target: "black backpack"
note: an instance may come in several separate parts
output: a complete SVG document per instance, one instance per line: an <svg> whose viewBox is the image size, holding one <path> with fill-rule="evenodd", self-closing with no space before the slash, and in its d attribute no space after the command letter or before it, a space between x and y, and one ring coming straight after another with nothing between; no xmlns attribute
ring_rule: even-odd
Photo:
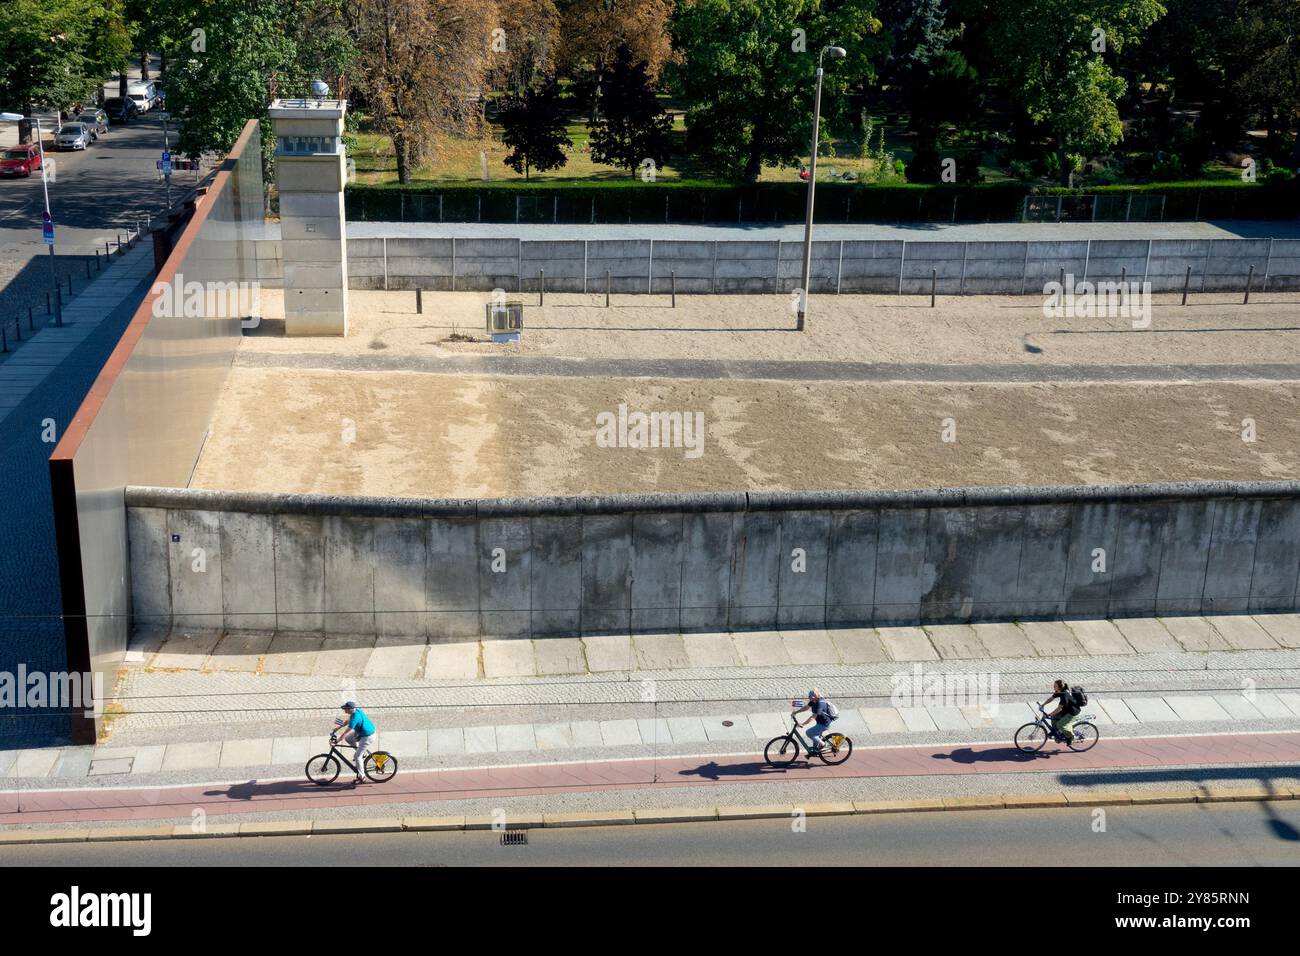
<svg viewBox="0 0 1300 956"><path fill-rule="evenodd" d="M1086 693L1082 687L1076 685L1069 689L1071 700L1075 713L1078 713L1082 708L1088 704L1088 699Z"/></svg>

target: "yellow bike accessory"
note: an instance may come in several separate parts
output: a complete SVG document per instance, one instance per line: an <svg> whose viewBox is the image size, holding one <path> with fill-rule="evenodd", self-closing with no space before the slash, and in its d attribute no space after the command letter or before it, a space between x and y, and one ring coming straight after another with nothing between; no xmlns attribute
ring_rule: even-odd
<svg viewBox="0 0 1300 956"><path fill-rule="evenodd" d="M376 755L374 759L377 769L382 769L387 758L387 755Z"/></svg>

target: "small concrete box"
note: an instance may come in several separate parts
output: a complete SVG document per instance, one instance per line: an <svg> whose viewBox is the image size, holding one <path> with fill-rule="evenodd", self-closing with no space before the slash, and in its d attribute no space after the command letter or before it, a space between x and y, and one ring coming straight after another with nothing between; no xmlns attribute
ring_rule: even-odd
<svg viewBox="0 0 1300 956"><path fill-rule="evenodd" d="M342 142L346 101L323 99L277 99L269 109L275 136L276 179L279 192L282 229L281 251L283 267L285 330L287 335L346 335L348 314L346 228L342 197L347 178L345 149Z"/></svg>
<svg viewBox="0 0 1300 956"><path fill-rule="evenodd" d="M486 304L486 330L490 335L494 343L520 342L523 323L523 303L516 301L506 302L490 302Z"/></svg>

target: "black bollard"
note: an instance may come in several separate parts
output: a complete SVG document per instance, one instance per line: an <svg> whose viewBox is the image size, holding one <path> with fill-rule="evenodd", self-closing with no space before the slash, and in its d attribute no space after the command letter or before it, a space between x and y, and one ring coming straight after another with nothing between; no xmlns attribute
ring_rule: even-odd
<svg viewBox="0 0 1300 956"><path fill-rule="evenodd" d="M931 301L930 306L935 308L937 284L937 273L935 269L932 269Z"/></svg>
<svg viewBox="0 0 1300 956"><path fill-rule="evenodd" d="M545 274L544 270L539 270L539 306L544 305L545 287Z"/></svg>
<svg viewBox="0 0 1300 956"><path fill-rule="evenodd" d="M606 272L606 285L605 306L607 309L610 305L610 273L608 269Z"/></svg>
<svg viewBox="0 0 1300 956"><path fill-rule="evenodd" d="M672 308L675 309L676 301L675 278L675 271L670 271L671 295Z"/></svg>
<svg viewBox="0 0 1300 956"><path fill-rule="evenodd" d="M1191 266L1186 267L1185 281L1182 296L1182 300L1181 304L1185 306L1187 302L1187 298L1190 281Z"/></svg>
<svg viewBox="0 0 1300 956"><path fill-rule="evenodd" d="M1248 305L1253 277L1254 265L1250 264L1243 301L1243 305Z"/></svg>

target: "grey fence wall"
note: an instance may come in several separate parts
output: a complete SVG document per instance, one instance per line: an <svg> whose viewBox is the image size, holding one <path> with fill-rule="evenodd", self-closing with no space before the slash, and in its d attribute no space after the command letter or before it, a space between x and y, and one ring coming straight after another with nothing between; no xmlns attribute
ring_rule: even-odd
<svg viewBox="0 0 1300 956"><path fill-rule="evenodd" d="M1216 483L1116 487L953 489L921 492L650 495L601 498L444 501L260 495L158 488L128 488L131 570L136 623L394 635L438 641L619 632L759 629L1080 616L1163 615L1296 610L1300 567L1300 482Z"/></svg>
<svg viewBox="0 0 1300 956"><path fill-rule="evenodd" d="M187 484L206 437L210 419L241 337L241 315L227 300L200 298L199 315L161 297L165 286L198 284L200 289L255 280L256 256L248 231L264 221L260 142L257 121L249 122L183 231L149 291L52 454L49 462L69 669L113 673L127 647L131 614L125 493L128 483ZM94 743L97 729L91 720L74 717L73 734L77 743Z"/></svg>
<svg viewBox="0 0 1300 956"><path fill-rule="evenodd" d="M1037 294L1063 270L1079 281L1149 281L1154 292L1181 290L1191 268L1190 291L1243 291L1253 265L1253 291L1300 291L1300 239L1155 239L973 242L838 240L813 242L812 293L920 294L931 291L931 271L939 294ZM614 293L667 293L674 278L681 293L768 293L793 291L800 284L802 244L789 241L686 241L641 239L532 241L509 238L354 238L347 241L349 284L351 289L407 289L485 291L501 288L509 292L538 290L543 270L547 291L604 292L607 282ZM270 288L281 284L280 243L272 239L258 242L259 276Z"/></svg>

